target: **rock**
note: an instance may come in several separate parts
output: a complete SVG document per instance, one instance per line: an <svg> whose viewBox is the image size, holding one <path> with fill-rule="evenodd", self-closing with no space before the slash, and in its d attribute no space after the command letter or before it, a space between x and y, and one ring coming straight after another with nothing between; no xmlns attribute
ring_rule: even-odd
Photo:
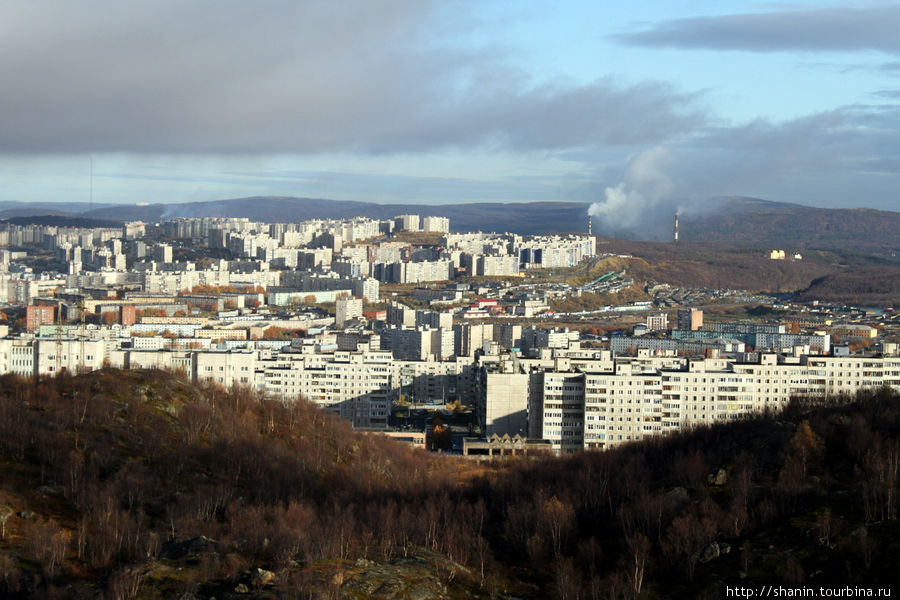
<svg viewBox="0 0 900 600"><path fill-rule="evenodd" d="M37 488L38 492L44 495L54 497L62 497L64 494L64 489L60 486L42 485Z"/></svg>
<svg viewBox="0 0 900 600"><path fill-rule="evenodd" d="M699 560L700 563L706 563L719 557L721 552L718 542L713 541L707 546L703 550L700 555Z"/></svg>
<svg viewBox="0 0 900 600"><path fill-rule="evenodd" d="M274 582L276 578L275 574L273 572L259 568L255 568L252 572L251 577L251 582L254 587L261 588Z"/></svg>
<svg viewBox="0 0 900 600"><path fill-rule="evenodd" d="M851 420L849 416L845 415L836 415L831 418L829 422L832 424L842 426L848 426L851 424Z"/></svg>
<svg viewBox="0 0 900 600"><path fill-rule="evenodd" d="M28 520L33 520L36 516L34 512L30 510L23 510L18 513L18 516L23 519Z"/></svg>
<svg viewBox="0 0 900 600"><path fill-rule="evenodd" d="M175 560L183 558L187 556L195 556L204 552L209 551L216 552L219 548L218 542L204 536L200 536L192 539L180 542L168 542L164 544L160 553L161 557Z"/></svg>
<svg viewBox="0 0 900 600"><path fill-rule="evenodd" d="M354 565L358 568L364 569L375 565L374 561L368 560L364 558L359 558Z"/></svg>
<svg viewBox="0 0 900 600"><path fill-rule="evenodd" d="M250 591L247 585L243 584L244 583L239 583L234 589L235 592L241 594L246 594Z"/></svg>
<svg viewBox="0 0 900 600"><path fill-rule="evenodd" d="M708 485L722 486L727 483L727 473L726 469L720 467L715 471L708 475Z"/></svg>
<svg viewBox="0 0 900 600"><path fill-rule="evenodd" d="M666 493L665 497L669 504L676 507L684 505L690 500L688 492L685 488L680 486L674 488Z"/></svg>

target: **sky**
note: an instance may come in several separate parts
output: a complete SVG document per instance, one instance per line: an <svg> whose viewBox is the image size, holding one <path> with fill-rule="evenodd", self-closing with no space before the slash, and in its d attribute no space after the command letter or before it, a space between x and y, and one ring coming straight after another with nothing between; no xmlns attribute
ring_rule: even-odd
<svg viewBox="0 0 900 600"><path fill-rule="evenodd" d="M900 209L900 4L854 1L769 3L721 0L647 0L636 3L584 1L347 0L343 2L308 0L131 0L124 2L85 0L0 1L0 201L127 203L185 202L263 195L277 195L420 205L474 202L578 201L594 203L590 211L611 226L632 227L649 211L702 211L711 197L738 195L818 206Z"/></svg>

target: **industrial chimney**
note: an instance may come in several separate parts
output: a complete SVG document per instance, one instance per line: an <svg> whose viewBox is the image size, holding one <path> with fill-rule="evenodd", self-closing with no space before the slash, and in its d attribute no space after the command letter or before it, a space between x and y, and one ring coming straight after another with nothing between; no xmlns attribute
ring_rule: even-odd
<svg viewBox="0 0 900 600"><path fill-rule="evenodd" d="M677 212L674 218L674 243L677 243L679 239L679 220Z"/></svg>

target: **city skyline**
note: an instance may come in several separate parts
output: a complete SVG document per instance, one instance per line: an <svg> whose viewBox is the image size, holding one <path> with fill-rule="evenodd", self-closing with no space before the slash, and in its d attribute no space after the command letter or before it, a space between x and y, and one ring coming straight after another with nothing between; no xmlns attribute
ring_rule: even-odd
<svg viewBox="0 0 900 600"><path fill-rule="evenodd" d="M0 132L0 201L184 202L258 195L285 195L414 204L495 201L573 201L597 203L597 217L609 218L622 207L702 209L708 196L741 195L819 206L895 209L900 166L900 58L900 5L875 2L840 6L819 2L776 4L696 1L687 8L651 1L638 7L600 6L584 2L530 3L512 12L505 3L448 4L398 1L376 5L274 2L250 5L234 2L79 4L56 2L0 7L0 74L6 83L0 106L6 123Z"/></svg>

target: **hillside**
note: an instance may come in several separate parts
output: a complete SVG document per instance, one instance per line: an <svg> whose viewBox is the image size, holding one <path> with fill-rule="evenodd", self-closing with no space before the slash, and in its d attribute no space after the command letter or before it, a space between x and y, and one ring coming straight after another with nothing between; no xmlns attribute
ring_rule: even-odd
<svg viewBox="0 0 900 600"><path fill-rule="evenodd" d="M809 250L804 252L802 260L770 260L765 247L752 248L711 242L686 242L674 243L641 242L598 237L597 252L624 254L634 256L624 265L629 275L646 284L663 283L686 287L725 288L772 292L799 292L796 298L802 301L814 300L883 306L900 303L900 263L888 259L837 250Z"/></svg>
<svg viewBox="0 0 900 600"><path fill-rule="evenodd" d="M883 390L843 405L796 404L783 414L713 426L608 452L490 465L473 474L471 462L412 451L380 437L358 434L305 402L284 405L242 390L227 394L215 387L190 385L165 372L112 370L35 382L4 375L0 381L0 590L6 597L205 598L214 597L449 598L512 598L723 597L725 585L887 586L896 582L900 437L900 397Z"/></svg>
<svg viewBox="0 0 900 600"><path fill-rule="evenodd" d="M900 250L900 213L867 209L828 209L785 203L772 202L750 198L731 198L722 210L696 218L686 217L681 228L681 235L684 240L721 242L744 246L766 245L775 248L784 248L790 252L811 249L836 250L848 250L884 256Z"/></svg>
<svg viewBox="0 0 900 600"><path fill-rule="evenodd" d="M46 215L34 215L15 217L10 217L4 220L10 224L15 225L40 225L60 227L97 228L119 228L123 225L122 221L111 220L107 218L103 219L79 216L73 216L48 214Z"/></svg>
<svg viewBox="0 0 900 600"><path fill-rule="evenodd" d="M797 299L803 301L812 299L828 302L852 304L868 304L874 306L900 306L900 266L882 266L856 269L850 272L831 274L814 279L808 287L799 293Z"/></svg>

